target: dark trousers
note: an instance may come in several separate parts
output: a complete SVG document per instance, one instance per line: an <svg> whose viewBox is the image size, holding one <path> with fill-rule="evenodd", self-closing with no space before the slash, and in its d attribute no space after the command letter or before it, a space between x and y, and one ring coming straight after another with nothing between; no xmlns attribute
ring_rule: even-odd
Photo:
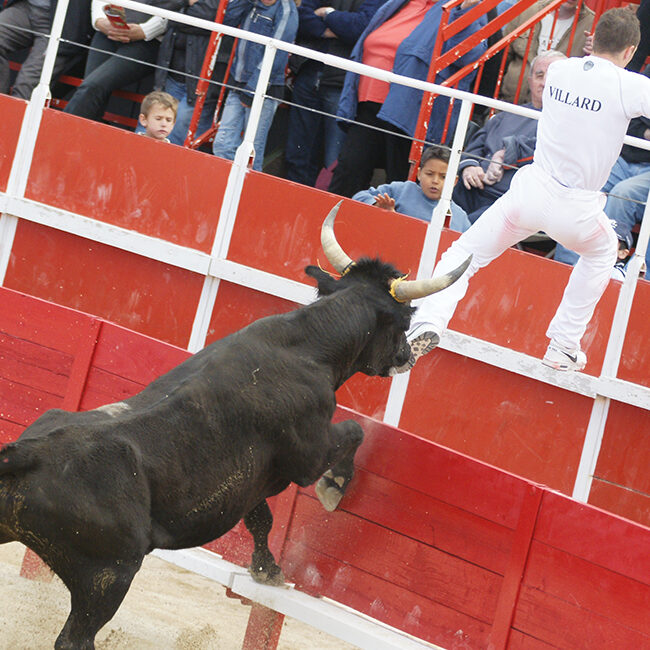
<svg viewBox="0 0 650 650"><path fill-rule="evenodd" d="M322 167L329 168L338 158L345 135L338 125L334 117L327 117L317 112L298 108L302 106L335 115L341 91L340 87L321 84L322 68L306 62L300 69L295 78L291 102L297 105L291 107L288 126L288 132L285 150L285 177L290 180L313 186Z"/></svg>
<svg viewBox="0 0 650 650"><path fill-rule="evenodd" d="M387 182L407 180L409 168L408 158L411 145L410 137L396 135L399 131L392 125L378 118L377 114L382 105L371 102L361 102L358 106L356 119L361 125L355 124L350 125L329 187L329 191L345 197L351 197L357 192L368 188L375 168L385 169ZM389 133L368 128L364 125L375 126L391 132Z"/></svg>
<svg viewBox="0 0 650 650"><path fill-rule="evenodd" d="M109 40L103 33L98 32L93 36L91 47L100 51L90 49L88 56L84 76L84 80L64 109L65 112L95 120L101 119L112 92L142 79L154 71L150 64L155 63L160 42L155 39L148 41L143 40L124 43Z"/></svg>
<svg viewBox="0 0 650 650"><path fill-rule="evenodd" d="M470 222L473 224L487 208L491 206L504 192L501 190L496 190L492 187L486 185L484 189L475 188L467 189L462 180L462 175L460 173L459 178L453 190L452 198L455 203L464 209L468 216Z"/></svg>

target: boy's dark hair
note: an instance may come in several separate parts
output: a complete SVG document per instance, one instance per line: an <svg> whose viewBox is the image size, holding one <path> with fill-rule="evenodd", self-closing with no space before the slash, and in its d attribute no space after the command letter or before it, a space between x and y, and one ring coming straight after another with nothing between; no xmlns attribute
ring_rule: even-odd
<svg viewBox="0 0 650 650"><path fill-rule="evenodd" d="M422 167L430 160L440 160L448 164L450 156L450 152L449 149L439 145L433 145L426 148L423 152L420 163L420 167Z"/></svg>
<svg viewBox="0 0 650 650"><path fill-rule="evenodd" d="M161 91L153 91L146 95L142 102L140 112L147 117L155 103L160 105L164 108L173 110L174 118L176 118L178 105L178 100L168 93Z"/></svg>
<svg viewBox="0 0 650 650"><path fill-rule="evenodd" d="M630 46L637 47L640 41L640 22L633 12L626 8L614 8L603 13L597 24L594 35L593 47L594 53L618 54Z"/></svg>

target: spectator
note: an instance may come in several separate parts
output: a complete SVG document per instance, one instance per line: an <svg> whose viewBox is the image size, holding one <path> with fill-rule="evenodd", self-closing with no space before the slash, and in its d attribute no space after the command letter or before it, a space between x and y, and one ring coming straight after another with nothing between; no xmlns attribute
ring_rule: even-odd
<svg viewBox="0 0 650 650"><path fill-rule="evenodd" d="M650 0L641 0L636 13L637 17L640 21L641 37L640 43L631 62L628 64L627 69L632 71L639 72L643 71L647 57L650 55ZM632 5L628 5L630 8Z"/></svg>
<svg viewBox="0 0 650 650"><path fill-rule="evenodd" d="M168 137L173 128L176 118L178 102L174 97L162 91L153 91L146 96L142 103L139 118L139 122L144 129L141 134L153 139L166 142L169 142Z"/></svg>
<svg viewBox="0 0 650 650"><path fill-rule="evenodd" d="M9 64L9 58L21 49L30 48L26 58L23 62L11 90L13 96L29 100L33 90L39 82L57 0L7 0L0 14L0 93L9 93L11 76ZM61 37L71 42L60 42L51 80L56 80L63 71L85 56L85 51L77 46L89 43L91 34L89 0L71 0L68 9Z"/></svg>
<svg viewBox="0 0 650 650"><path fill-rule="evenodd" d="M498 198L506 192L518 167L531 162L536 138L537 123L534 119L502 111L489 120L470 140L467 145L459 166L461 180L454 189L454 201L467 212L472 223ZM531 102L525 106L538 110L542 109L542 97L548 66L555 60L566 57L561 53L556 51L547 51L533 60L528 80ZM513 166L507 169L499 168L497 175L489 180L486 176L488 166L496 153L501 161ZM509 138L507 151L505 138Z"/></svg>
<svg viewBox="0 0 650 650"><path fill-rule="evenodd" d="M457 267L470 256L468 270L448 288L424 299L413 318L408 337L412 352L410 360L395 372L410 370L419 357L434 348L468 287L469 280L476 271L488 264L510 246L541 230L582 254L574 268L559 306L545 334L551 340L542 361L544 365L560 371L583 370L587 360L580 343L597 304L608 283L616 258L617 240L602 209L602 188L618 155L630 119L642 115L650 117L650 79L624 69L631 59L640 39L639 21L628 9L611 9L602 15L595 30L592 56L555 61L549 68L533 163L518 170L509 190L478 219L442 256L434 271L439 276Z"/></svg>
<svg viewBox="0 0 650 650"><path fill-rule="evenodd" d="M246 127L265 49L263 45L242 40L237 44L229 82L235 89L230 89L224 108L219 127L213 143L213 154L232 160L238 147L242 141L242 133ZM298 13L294 0L230 0L224 20L228 24L237 25L246 31L288 42L294 42L298 26ZM278 103L277 99L282 97L288 53L278 50L274 58L267 95L264 99L262 110L254 141L255 157L252 169L262 171L266 140Z"/></svg>
<svg viewBox="0 0 650 650"><path fill-rule="evenodd" d="M577 9L577 0L569 0L561 5L557 11L557 20L555 11L548 14L534 26L531 44L525 66L527 75L529 68L529 62L536 56L548 50L557 50L569 56L582 56L591 52L590 47L587 47L587 37L593 26L594 13L583 1L578 16L570 55L567 51ZM515 104L515 96L522 70L523 61L528 42L529 31L527 30L511 44L507 69L502 82L500 98ZM547 6L550 0L540 0L504 27L504 34L509 34ZM518 103L524 103L529 101L528 89L523 82ZM551 29L554 33L551 39Z"/></svg>
<svg viewBox="0 0 650 650"><path fill-rule="evenodd" d="M328 191L349 197L369 185L374 168L385 168L388 182L407 179L409 165L408 156L422 100L422 91L397 84L391 84L349 72L346 75L337 114L346 120L357 120L354 124L343 126L348 129ZM432 2L428 0L388 0L376 13L352 50L351 59L422 81L427 78L442 13L443 0ZM441 138L448 107L448 98L439 96L434 103L426 136L428 141L438 142ZM485 43L480 43L437 75L436 82L441 83L459 69L478 58L485 50ZM444 50L449 50L487 23L483 16L444 44ZM452 10L451 21L458 19L464 11L477 4L480 0L467 0ZM458 86L462 90L469 90L474 73L462 79Z"/></svg>
<svg viewBox="0 0 650 650"><path fill-rule="evenodd" d="M91 13L92 26L96 31L91 42L91 46L86 63L83 81L66 106L64 112L99 121L103 115L112 92L144 78L152 72L151 66L155 63L161 39L167 27L167 19L128 9L124 10L126 28L116 27L110 22L103 10L107 3L100 0L92 0ZM146 4L174 11L178 11L183 5L182 0L141 0Z"/></svg>
<svg viewBox="0 0 650 650"><path fill-rule="evenodd" d="M449 150L438 145L427 147L423 152L419 169L417 175L417 183L410 181L396 181L356 193L352 198L358 201L421 219L430 222L434 210L440 199L443 186L447 173L449 158ZM470 226L467 215L463 209L452 201L450 205L450 229L462 232Z"/></svg>
<svg viewBox="0 0 650 650"><path fill-rule="evenodd" d="M335 119L301 107L323 112L333 116L336 112L345 75L345 71L293 53L289 59L289 66L293 75L292 92L292 106L289 114L288 133L285 150L285 175L287 179L307 185L313 186L322 167L329 168L336 162L344 136ZM298 9L299 21L297 44L322 52L348 58L354 45L383 0L305 0Z"/></svg>
<svg viewBox="0 0 650 650"><path fill-rule="evenodd" d="M159 50L154 84L156 89L165 90L179 101L177 120L169 138L171 143L183 145L193 114L196 97L197 80L201 73L204 59L210 39L211 32L179 23L171 23L163 37ZM217 14L219 0L187 0L187 5L180 10L183 14L213 22ZM219 88L217 84L211 84L207 93L197 128L197 133L201 134L211 128L216 106ZM224 55L227 61L228 48L223 38L219 54L220 64L215 66L211 80L223 81L225 70ZM227 42L232 45L232 38Z"/></svg>

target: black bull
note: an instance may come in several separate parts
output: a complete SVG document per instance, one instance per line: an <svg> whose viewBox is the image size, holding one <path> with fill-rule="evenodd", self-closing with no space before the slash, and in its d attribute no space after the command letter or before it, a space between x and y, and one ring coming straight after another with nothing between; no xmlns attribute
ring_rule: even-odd
<svg viewBox="0 0 650 650"><path fill-rule="evenodd" d="M48 411L25 431L19 440L0 449L0 543L18 540L37 552L71 591L71 612L55 644L56 648L93 648L96 633L115 614L146 554L155 548L178 549L206 544L230 530L242 517L255 542L250 573L260 582L279 585L284 578L266 544L273 520L266 499L285 489L292 482L305 487L320 479L317 491L326 508L335 509L352 474L354 453L363 440L362 428L352 420L332 424L336 391L354 372L385 376L409 359L410 349L405 336L413 310L408 299L433 292L418 282L401 283L399 271L377 260L350 261L332 236L336 207L324 222L322 240L326 256L343 275L338 281L313 265L305 271L317 280L320 297L316 302L286 314L264 318L202 350L128 400L86 412ZM438 291L462 274L463 267L440 280L428 280Z"/></svg>

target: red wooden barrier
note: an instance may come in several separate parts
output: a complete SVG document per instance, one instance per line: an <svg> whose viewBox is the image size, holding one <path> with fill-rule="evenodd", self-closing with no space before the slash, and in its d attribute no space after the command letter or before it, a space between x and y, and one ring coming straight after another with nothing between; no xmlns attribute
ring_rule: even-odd
<svg viewBox="0 0 650 650"><path fill-rule="evenodd" d="M216 231L230 163L205 154L150 141L119 130L46 109L27 186L27 197L203 253L209 252ZM571 494L593 401L442 350L421 360L413 370L399 426L407 430L566 493ZM22 219L17 228L4 286L89 313L180 347L187 347L204 280L204 275ZM469 297L461 303L450 325L453 329L539 358L545 350L545 328L557 305L570 270L567 266L511 249L473 279ZM226 260L306 283L304 265L324 261L318 239L321 218L338 197L263 174L247 173ZM612 402L590 501L647 524L650 520L650 488L647 477L650 438L643 434L649 416L643 409ZM426 230L425 222L346 200L337 220L337 235L350 256L379 255L406 271L415 272ZM224 280L220 281L207 335L208 343L262 316L294 308L290 301ZM620 378L650 387L650 322L646 316L650 283L639 282L619 373ZM337 396L341 404L375 418L383 418L390 382L358 376L346 383ZM589 373L599 375L620 284L612 281L585 336ZM0 109L9 116L0 152L10 157L25 103L0 95ZM20 409L22 387L18 386L10 400L12 409ZM445 230L439 249L444 250L456 234ZM59 403L51 393L45 393L44 408Z"/></svg>
<svg viewBox="0 0 650 650"><path fill-rule="evenodd" d="M309 594L327 596L416 636L449 648L641 648L650 646L650 529L579 503L533 483L347 409L338 408L337 419L353 417L361 423L367 436L357 456L357 473L338 511L326 514L310 489L291 488L272 500L275 521L270 544L288 578ZM0 288L0 437L0 441L10 441L46 407L78 404L84 409L123 399L187 357L188 352L84 314ZM233 561L247 565L252 547L250 536L238 527L209 546ZM270 649L279 631L279 618L254 618Z"/></svg>

